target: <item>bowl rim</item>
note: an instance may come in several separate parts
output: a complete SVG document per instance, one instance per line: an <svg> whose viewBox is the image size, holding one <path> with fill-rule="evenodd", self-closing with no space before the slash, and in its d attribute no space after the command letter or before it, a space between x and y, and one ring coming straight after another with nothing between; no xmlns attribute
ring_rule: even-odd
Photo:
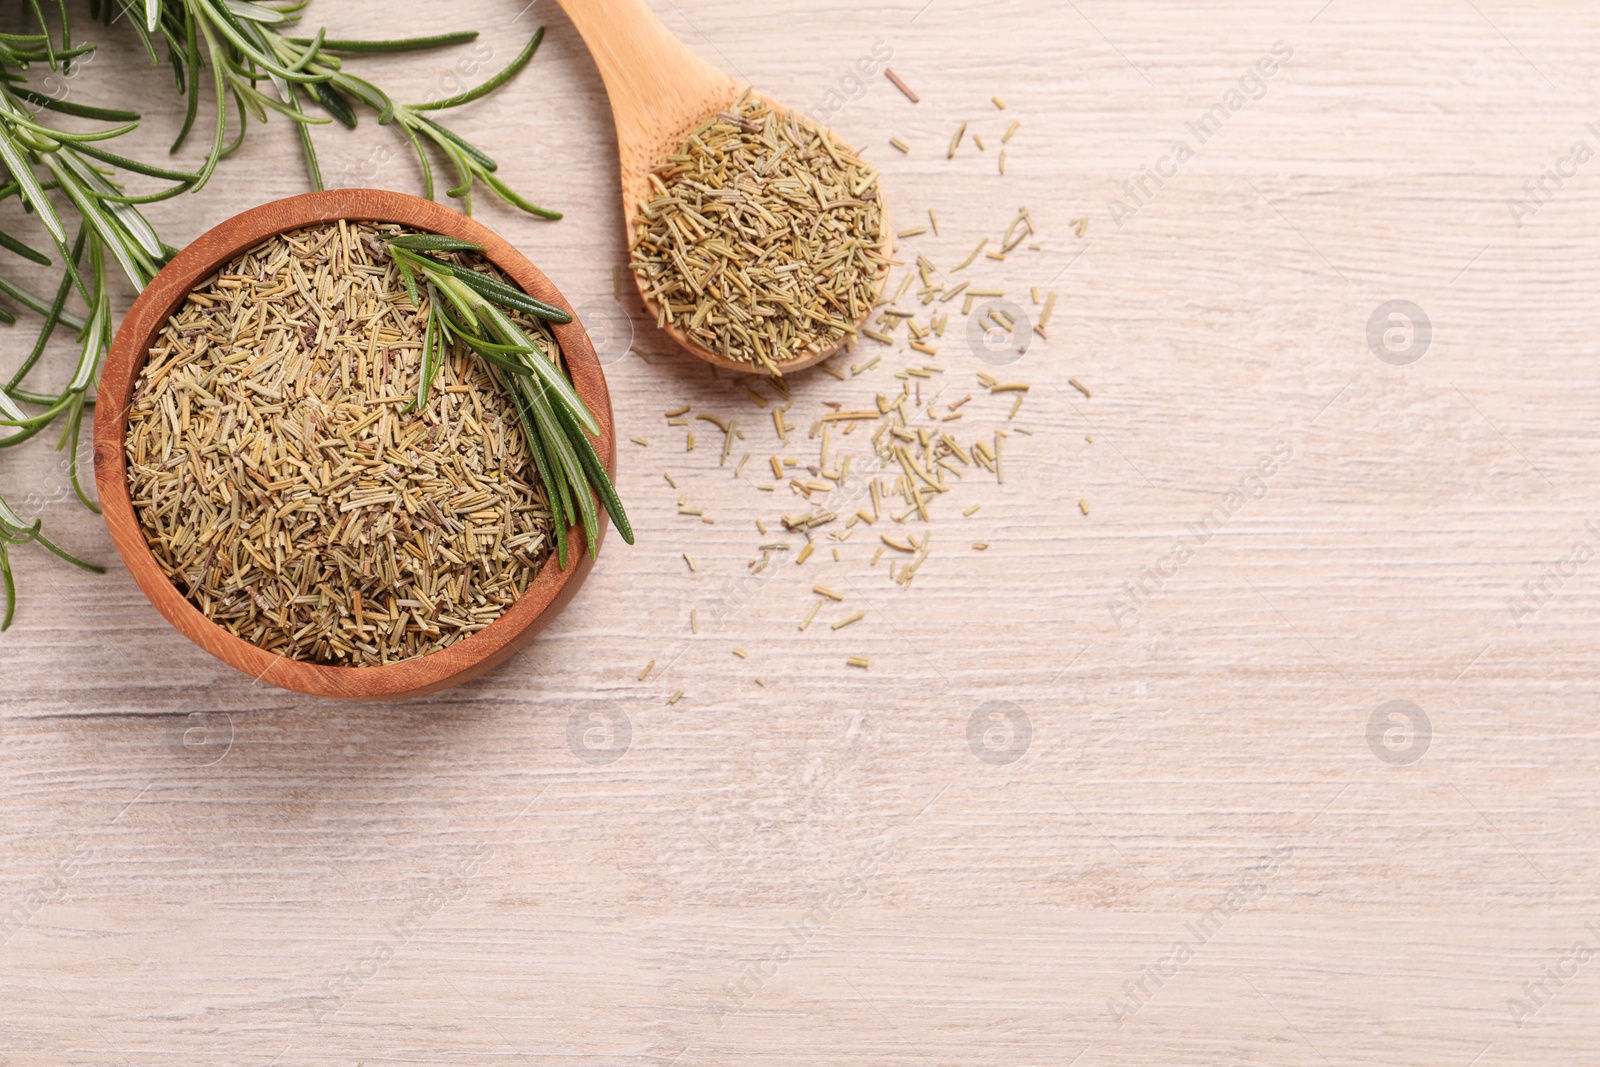
<svg viewBox="0 0 1600 1067"><path fill-rule="evenodd" d="M300 194L245 210L203 233L176 255L141 292L124 319L106 359L97 396L94 425L95 477L106 525L128 571L150 602L174 627L207 652L257 680L309 695L347 699L386 699L427 694L474 678L506 660L548 623L573 596L593 564L581 525L572 528L567 567L558 567L553 556L517 600L492 624L444 649L389 665L346 667L309 663L269 652L231 633L195 608L160 567L139 528L128 485L125 441L133 387L148 358L151 342L189 292L213 272L243 252L276 234L338 220L392 223L471 241L484 247L486 258L530 295L572 313L572 306L545 274L505 240L479 222L432 201L405 193L368 189L340 189ZM585 330L575 315L570 324L551 323L575 388L593 412L602 430L594 445L608 472L615 476L615 437L613 413L603 370ZM598 542L603 541L608 519L599 508Z"/></svg>

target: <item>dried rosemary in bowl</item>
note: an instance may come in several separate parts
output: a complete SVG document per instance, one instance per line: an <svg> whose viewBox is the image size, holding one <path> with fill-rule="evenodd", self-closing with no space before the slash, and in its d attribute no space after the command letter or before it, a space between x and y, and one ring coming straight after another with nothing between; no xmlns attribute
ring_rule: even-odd
<svg viewBox="0 0 1600 1067"><path fill-rule="evenodd" d="M703 124L649 177L654 194L635 217L631 265L657 309L659 326L671 324L715 354L780 375L786 365L856 335L856 324L872 307L888 264L884 251L884 218L876 173L823 127L748 95Z"/></svg>
<svg viewBox="0 0 1600 1067"><path fill-rule="evenodd" d="M572 451L570 440L551 440L527 418L530 404L553 408L575 423L594 423L559 367L557 341L540 318L566 316L504 285L470 244L429 235L409 235L395 225L340 221L270 238L227 265L190 293L158 336L134 390L126 441L130 493L139 524L160 566L201 613L248 642L293 659L345 666L377 666L437 651L487 626L504 613L564 543L576 496L593 508L588 483L545 468L548 457ZM491 341L482 335L490 306L503 322ZM597 488L610 509L615 494L600 467ZM457 291L491 293L496 305L465 299ZM626 538L632 538L619 504L613 511ZM556 378L582 411L572 414Z"/></svg>

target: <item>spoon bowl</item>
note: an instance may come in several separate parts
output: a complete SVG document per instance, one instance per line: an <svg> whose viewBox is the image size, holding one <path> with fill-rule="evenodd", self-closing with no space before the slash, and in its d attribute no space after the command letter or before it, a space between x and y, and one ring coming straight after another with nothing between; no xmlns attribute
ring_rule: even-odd
<svg viewBox="0 0 1600 1067"><path fill-rule="evenodd" d="M638 239L634 220L649 197L651 172L671 154L681 149L689 133L739 100L746 87L689 51L655 16L642 0L558 0L589 48L605 84L616 125L624 222L630 253ZM771 369L728 359L703 345L669 321L661 328L683 348L713 366L749 374L774 374ZM810 367L833 356L850 341L849 335L781 366L784 374ZM879 293L887 277L893 237L887 207L880 196L881 246L885 265L874 282ZM660 322L659 309L636 272L632 272L650 314ZM753 89L751 96L778 110L783 106Z"/></svg>

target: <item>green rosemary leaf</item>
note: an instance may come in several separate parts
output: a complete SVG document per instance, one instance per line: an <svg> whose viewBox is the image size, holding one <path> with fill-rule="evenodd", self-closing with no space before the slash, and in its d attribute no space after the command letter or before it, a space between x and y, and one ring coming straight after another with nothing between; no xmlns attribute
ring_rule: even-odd
<svg viewBox="0 0 1600 1067"><path fill-rule="evenodd" d="M479 36L475 30L421 37L387 40L361 40L333 39L323 41L323 50L354 54L365 53L389 53L422 50L471 42ZM306 38L286 38L290 43L301 45L310 43Z"/></svg>
<svg viewBox="0 0 1600 1067"><path fill-rule="evenodd" d="M284 13L244 0L222 0L225 6L229 12L237 17L260 23L277 24L285 21Z"/></svg>
<svg viewBox="0 0 1600 1067"><path fill-rule="evenodd" d="M304 121L305 117L298 95L290 83L274 75L272 79L282 99L293 111L297 119L296 126L307 171L308 181L314 191L320 191L325 188L323 178L309 127L310 123Z"/></svg>
<svg viewBox="0 0 1600 1067"><path fill-rule="evenodd" d="M516 381L495 369L495 378L512 398L515 407L542 483L547 487L547 496L552 516L552 527L556 536L558 565L564 568L566 564L566 543L570 509L563 509L561 495L557 490L557 473L534 422L531 405L523 395Z"/></svg>
<svg viewBox="0 0 1600 1067"><path fill-rule="evenodd" d="M530 354L539 354L537 350L518 345L509 345L489 341L471 332L446 312L442 312L455 334L457 338L476 350L502 356L518 356ZM504 363L511 372L530 377L535 372L523 363L516 360L509 360Z"/></svg>
<svg viewBox="0 0 1600 1067"><path fill-rule="evenodd" d="M85 508L96 514L102 514L102 510L95 501L91 500L80 483L79 476L78 449L82 421L85 405L85 393L79 392L74 395L74 404L69 417L69 431L65 445L69 455L68 476L76 496ZM91 569L103 574L103 570L85 565L85 569Z"/></svg>
<svg viewBox="0 0 1600 1067"><path fill-rule="evenodd" d="M432 201L435 196L432 168L426 151L420 140L409 126L402 125L401 127L416 152L422 174L424 190L422 195L426 199Z"/></svg>
<svg viewBox="0 0 1600 1067"><path fill-rule="evenodd" d="M448 140L435 137L434 141L454 166L458 180L458 184L446 190L447 196L464 199L464 213L471 216L471 191L474 180L474 168L472 162L461 150Z"/></svg>
<svg viewBox="0 0 1600 1067"><path fill-rule="evenodd" d="M221 158L230 158L241 146L248 130L247 106L242 95L234 94L235 103L238 110L239 128L232 142L222 149Z"/></svg>
<svg viewBox="0 0 1600 1067"><path fill-rule="evenodd" d="M437 310L431 312L423 333L423 345L421 357L420 381L416 396L405 411L419 410L426 406L428 396L436 371L435 346L435 336L439 329Z"/></svg>
<svg viewBox="0 0 1600 1067"><path fill-rule="evenodd" d="M0 277L0 292L11 297L37 314L44 315L49 313L50 305L27 289ZM72 330L81 330L85 325L84 320L72 313L62 312L59 316L60 324Z"/></svg>
<svg viewBox="0 0 1600 1067"><path fill-rule="evenodd" d="M546 404L543 409L536 403L536 414L544 413L548 421L544 427L551 437L555 456L562 467L564 475L563 489L570 492L571 502L576 508L581 519L592 558L596 555L598 538L598 516L593 495L587 489L583 470L567 430L560 405ZM536 382L524 387L538 389L540 384Z"/></svg>
<svg viewBox="0 0 1600 1067"><path fill-rule="evenodd" d="M21 388L15 388L10 391L11 396L15 399L23 402L43 405L52 405L61 399L60 395L55 396L35 393ZM89 397L88 402L89 406L94 406L94 399Z"/></svg>
<svg viewBox="0 0 1600 1067"><path fill-rule="evenodd" d="M416 259L425 262L438 273L457 278L487 299L504 306L527 312L541 318L560 323L572 322L571 314L555 306L539 300L486 274L443 262L425 254L417 254ZM408 250L416 249L414 245L401 245ZM462 242L465 247L478 248Z"/></svg>
<svg viewBox="0 0 1600 1067"><path fill-rule="evenodd" d="M306 66L318 56L324 43L326 32L325 28L319 28L317 35L295 62L290 65L288 69L298 72L304 70Z"/></svg>
<svg viewBox="0 0 1600 1067"><path fill-rule="evenodd" d="M145 28L149 33L153 33L158 29L161 13L161 0L145 0L145 13L146 19Z"/></svg>
<svg viewBox="0 0 1600 1067"><path fill-rule="evenodd" d="M590 484L594 488L625 542L631 545L635 543L634 532L615 488L589 438L563 410L558 408L558 413L569 419L568 436Z"/></svg>
<svg viewBox="0 0 1600 1067"><path fill-rule="evenodd" d="M480 272L463 269L457 271L454 275L486 298L503 306L523 311L547 320L564 324L572 321L572 314L555 306L529 296L521 291Z"/></svg>
<svg viewBox="0 0 1600 1067"><path fill-rule="evenodd" d="M225 152L227 109L227 80L223 72L216 40L212 35L209 24L195 17L191 22L198 26L205 40L207 51L211 59L211 71L214 88L215 106L214 126L212 146L200 171L197 186L204 186Z"/></svg>
<svg viewBox="0 0 1600 1067"><path fill-rule="evenodd" d="M153 66L159 65L159 60L149 33L143 21L136 19L130 19L129 23L145 48Z"/></svg>
<svg viewBox="0 0 1600 1067"><path fill-rule="evenodd" d="M129 123L125 125L106 130L72 133L35 126L35 130L44 134L54 140L65 143L75 144L113 139L127 133L137 128L138 123Z"/></svg>
<svg viewBox="0 0 1600 1067"><path fill-rule="evenodd" d="M84 561L64 551L42 535L41 533L35 536L34 541L54 554L73 565L91 573L105 574L104 568Z"/></svg>
<svg viewBox="0 0 1600 1067"><path fill-rule="evenodd" d="M64 307L72 286L72 275L64 271L54 300L45 314L45 320L38 333L33 349L4 388L9 392L16 389L24 380L42 355L56 326L61 320ZM81 257L87 235L87 227L80 226L71 255L75 261Z"/></svg>
<svg viewBox="0 0 1600 1067"><path fill-rule="evenodd" d="M575 514L582 520L581 506L576 499L583 495L577 488L576 478L580 478L575 460L570 453L570 447L563 435L558 421L551 407L547 393L535 379L515 379L515 384L529 400L536 428L548 451L555 477L550 484L552 495L559 495L564 515L570 525Z"/></svg>
<svg viewBox="0 0 1600 1067"><path fill-rule="evenodd" d="M9 562L8 553L4 543L0 543L0 578L3 582L5 598L5 605L4 616L0 620L0 632L7 631L14 618L16 603L16 588Z"/></svg>
<svg viewBox="0 0 1600 1067"><path fill-rule="evenodd" d="M502 354L503 348L481 339L466 331L456 331L456 337L473 350L487 362L508 373L525 378L532 378L535 373L528 365Z"/></svg>
<svg viewBox="0 0 1600 1067"><path fill-rule="evenodd" d="M6 391L0 390L0 415L6 425L21 426L30 421L29 416L20 408Z"/></svg>
<svg viewBox="0 0 1600 1067"><path fill-rule="evenodd" d="M436 234L409 234L390 239L388 245L414 251L464 251L485 252L482 246L468 241Z"/></svg>
<svg viewBox="0 0 1600 1067"><path fill-rule="evenodd" d="M193 182L184 182L160 192L135 196L122 194L101 196L101 200L109 204L114 203L133 205L140 205L154 203L169 199L189 191L194 188ZM163 260L167 259L176 254L176 250L171 250L164 253Z"/></svg>
<svg viewBox="0 0 1600 1067"><path fill-rule="evenodd" d="M26 543L34 538L43 524L39 519L30 525L21 519L4 498L0 496L0 537L13 543Z"/></svg>
<svg viewBox="0 0 1600 1067"><path fill-rule="evenodd" d="M354 129L357 124L357 118L350 104L338 91L326 82L316 82L311 84L310 88L320 104L338 121L347 128Z"/></svg>
<svg viewBox="0 0 1600 1067"><path fill-rule="evenodd" d="M128 205L113 202L107 205L111 215L129 236L133 237L152 267L150 274L154 274L153 264L162 258L164 246L150 225L137 210ZM102 196L115 195L117 189L72 151L63 151L56 153L72 171L76 173L83 186L94 194L97 200Z"/></svg>
<svg viewBox="0 0 1600 1067"><path fill-rule="evenodd" d="M341 72L329 81L334 86L375 110L379 111L379 125L386 125L395 107L394 102L380 89L366 80L351 74Z"/></svg>
<svg viewBox="0 0 1600 1067"><path fill-rule="evenodd" d="M169 150L169 154L177 152L187 138L197 117L200 94L200 81L201 61L195 20L192 16L185 19L185 51L187 71L181 91L185 91L187 98L184 120L178 134Z"/></svg>
<svg viewBox="0 0 1600 1067"><path fill-rule="evenodd" d="M111 332L109 301L103 284L98 286L100 298L90 318L89 325L83 340L79 365L68 387L68 392L80 393L87 388L103 351L109 347Z"/></svg>
<svg viewBox="0 0 1600 1067"><path fill-rule="evenodd" d="M420 295L413 272L409 265L402 260L396 258L396 264L404 280L413 307L420 309L422 304Z"/></svg>
<svg viewBox="0 0 1600 1067"><path fill-rule="evenodd" d="M156 272L135 243L118 239L121 235L115 223L105 215L85 189L78 183L62 177L67 168L53 157L46 159L46 164L57 176L69 197L105 246L111 251L131 283L140 289Z"/></svg>
<svg viewBox="0 0 1600 1067"><path fill-rule="evenodd" d="M473 162L486 171L491 172L498 170L498 163L484 152L441 124L423 115L413 115L413 119L420 124L426 133L442 148L448 150L449 146L443 143L447 141Z"/></svg>
<svg viewBox="0 0 1600 1067"><path fill-rule="evenodd" d="M543 38L544 28L540 27L520 53L502 70L478 86L446 99L411 106L411 110L434 110L452 108L482 98L502 86L519 72L532 58Z"/></svg>
<svg viewBox="0 0 1600 1067"><path fill-rule="evenodd" d="M564 216L561 212L544 208L527 200L508 186L504 181L491 174L485 174L482 179L502 200L530 214L547 219L558 220Z"/></svg>
<svg viewBox="0 0 1600 1067"><path fill-rule="evenodd" d="M9 446L17 437L30 437L51 423L63 412L71 408L74 394L68 390L53 399L49 407L38 414L30 416L16 408L8 396L4 403L0 403L0 426L20 429L27 432L5 439L5 444ZM0 396L6 396L1 391Z"/></svg>
<svg viewBox="0 0 1600 1067"><path fill-rule="evenodd" d="M316 125L326 125L331 123L331 119L313 117L298 109L285 104L249 86L236 86L236 96L248 99L262 122L266 122L265 108L282 114L297 124ZM275 82L281 80L278 75L268 75Z"/></svg>
<svg viewBox="0 0 1600 1067"><path fill-rule="evenodd" d="M66 239L65 230L59 217L30 167L16 147L8 131L0 129L0 158L20 186L22 196L34 209L43 224L58 245L64 249Z"/></svg>
<svg viewBox="0 0 1600 1067"><path fill-rule="evenodd" d="M481 328L477 314L473 306L473 292L449 276L437 275L429 273L428 277L432 285L431 292L443 294L457 310L465 321L463 328L475 334Z"/></svg>
<svg viewBox="0 0 1600 1067"><path fill-rule="evenodd" d="M530 357L528 361L540 379L564 405L570 408L579 422L588 433L596 434L600 432L597 422L563 371L542 355ZM486 304L482 309L487 322L505 339L522 343L534 348L530 339L502 312L492 304Z"/></svg>
<svg viewBox="0 0 1600 1067"><path fill-rule="evenodd" d="M10 89L12 95L47 109L61 113L94 120L122 122L137 121L142 117L137 112L89 106L51 97L22 86L17 86Z"/></svg>
<svg viewBox="0 0 1600 1067"><path fill-rule="evenodd" d="M202 179L198 174L155 166L112 153L95 145L85 144L77 144L75 149L82 154L95 158L124 170L158 178L192 184L198 182Z"/></svg>
<svg viewBox="0 0 1600 1067"><path fill-rule="evenodd" d="M0 246L5 248L35 263L48 266L51 262L49 257L7 233L0 231Z"/></svg>
<svg viewBox="0 0 1600 1067"><path fill-rule="evenodd" d="M69 65L65 61L87 55L96 51L98 46L93 44L89 44L69 48L56 49L57 58L63 61L63 70Z"/></svg>
<svg viewBox="0 0 1600 1067"><path fill-rule="evenodd" d="M43 43L51 70L58 70L58 62L50 33L50 29L38 0L29 0L31 9L42 31Z"/></svg>
<svg viewBox="0 0 1600 1067"><path fill-rule="evenodd" d="M263 47L259 34L259 24L253 20L249 20L249 28L239 22L234 11L225 3L219 6L209 6L205 9L221 16L215 20L216 29L247 57L250 62L265 71L275 73L294 81L307 82L325 81L329 75L325 74L310 75L289 70ZM217 53L213 50L212 54L215 60Z"/></svg>

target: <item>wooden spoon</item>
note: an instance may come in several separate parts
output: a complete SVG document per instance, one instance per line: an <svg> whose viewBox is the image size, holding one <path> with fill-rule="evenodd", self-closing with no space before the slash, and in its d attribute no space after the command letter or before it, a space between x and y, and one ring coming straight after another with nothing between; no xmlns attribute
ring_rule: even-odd
<svg viewBox="0 0 1600 1067"><path fill-rule="evenodd" d="M625 225L631 249L637 237L633 218L650 195L649 174L667 155L680 149L690 131L737 100L744 86L690 52L654 15L642 0L558 0L589 48L606 87L616 126ZM765 368L727 359L688 336L673 323L663 327L678 344L702 360L719 367L749 373L772 373ZM849 341L848 336L812 354L782 364L783 374L803 369L831 357ZM887 276L892 240L887 208L879 202L885 267L876 281L880 293ZM659 319L658 308L641 284L640 291L648 310ZM775 107L781 106L758 93L751 94Z"/></svg>

